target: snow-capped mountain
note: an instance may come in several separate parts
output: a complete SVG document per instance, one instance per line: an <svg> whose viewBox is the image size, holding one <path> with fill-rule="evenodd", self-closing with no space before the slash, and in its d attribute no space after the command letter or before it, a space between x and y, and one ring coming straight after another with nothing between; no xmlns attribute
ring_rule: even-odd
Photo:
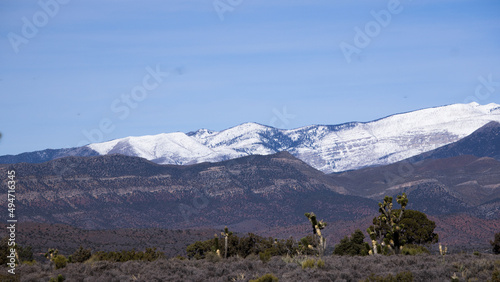
<svg viewBox="0 0 500 282"><path fill-rule="evenodd" d="M369 122L354 122L337 125L313 125L290 130L279 129L254 123L246 123L221 131L212 131L204 129L188 133L168 133L150 136L130 137L85 146L86 152L90 150L99 155L118 153L126 155L142 157L160 164L191 164L203 162L215 162L253 154L267 155L282 151L287 151L315 168L327 173L356 169L367 166L393 163L456 141L470 134L490 121L500 121L500 105L496 104L480 105L476 103L470 103L431 108L395 115ZM1 156L0 163L5 162Z"/></svg>

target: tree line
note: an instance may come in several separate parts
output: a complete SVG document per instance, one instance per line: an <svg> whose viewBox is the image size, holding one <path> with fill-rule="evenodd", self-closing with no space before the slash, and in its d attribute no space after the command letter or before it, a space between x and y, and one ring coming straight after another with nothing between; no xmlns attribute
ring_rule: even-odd
<svg viewBox="0 0 500 282"><path fill-rule="evenodd" d="M400 206L399 210L393 207L393 197L386 196L379 206L379 215L373 218L371 225L366 231L371 243L365 242L365 234L358 228L350 237L346 236L335 245L332 255L381 255L430 253L426 247L431 244L438 243L439 237L434 231L436 224L420 211L406 209L409 200L404 192L395 199ZM298 240L293 238L283 239L267 238L251 233L241 237L234 234L226 227L220 235L215 234L214 238L204 241L198 241L186 246L187 259L200 259L219 260L224 258L238 256L244 258L251 256L257 257L266 263L273 256L315 256L322 257L326 251L327 242L322 230L328 225L323 220L319 220L313 212L305 214L311 224L312 233ZM69 263L79 263L89 261L104 261L123 262L131 260L153 261L161 258L165 258L165 254L153 248L148 248L144 251L124 250L117 252L108 252L98 251L94 252L81 246L73 254L67 257L61 254L55 249L49 249L45 256L56 269L64 267ZM32 247L23 247L17 244L13 247L17 254L16 263L34 263ZM5 266L10 249L7 236L0 241L0 263ZM495 234L494 240L490 242L494 254L500 254L500 232ZM179 260L185 258L178 255Z"/></svg>

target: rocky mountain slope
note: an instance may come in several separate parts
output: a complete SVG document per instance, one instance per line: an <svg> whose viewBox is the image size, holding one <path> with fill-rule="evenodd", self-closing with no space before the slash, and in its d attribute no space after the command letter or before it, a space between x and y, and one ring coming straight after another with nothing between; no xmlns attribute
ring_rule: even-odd
<svg viewBox="0 0 500 282"><path fill-rule="evenodd" d="M500 123L498 122L492 121L472 133L464 138L450 144L413 157L408 160L414 163L426 159L439 159L453 157L463 155L473 155L479 157L490 157L500 161Z"/></svg>
<svg viewBox="0 0 500 282"><path fill-rule="evenodd" d="M187 166L159 165L140 158L117 155L90 157L67 157L40 164L19 163L0 168L0 172L5 174L7 169L15 169L17 177L16 200L19 220L53 223L64 223L79 227L92 229L107 228L140 227L184 228L193 227L214 227L226 225L239 226L240 230L291 225L305 221L304 213L316 210L325 211L325 217L329 220L358 218L376 213L376 202L361 197L344 195L345 191L334 184L330 177L314 169L286 152L265 156L251 156L214 164L206 163Z"/></svg>
<svg viewBox="0 0 500 282"><path fill-rule="evenodd" d="M207 162L217 162L249 155L268 155L283 151L287 151L313 167L327 173L357 169L368 166L390 164L434 149L461 139L491 121L500 121L500 105L496 104L480 105L475 103L430 108L391 116L370 122L354 122L337 125L313 125L290 130L284 130L253 123L246 123L221 131L214 131L203 129L188 133L168 133L151 136L129 137L77 148L27 153L15 156L0 156L0 163L41 162L65 156L80 156L118 154L141 157L160 164L176 164L183 165Z"/></svg>
<svg viewBox="0 0 500 282"><path fill-rule="evenodd" d="M434 150L391 165L365 168L355 171L331 174L337 186L343 187L350 194L376 199L380 199L387 195L393 195L406 192L411 198L409 208L415 208L431 214L441 214L464 213L485 218L500 218L500 161L496 159L500 154L500 123L491 122L461 140Z"/></svg>

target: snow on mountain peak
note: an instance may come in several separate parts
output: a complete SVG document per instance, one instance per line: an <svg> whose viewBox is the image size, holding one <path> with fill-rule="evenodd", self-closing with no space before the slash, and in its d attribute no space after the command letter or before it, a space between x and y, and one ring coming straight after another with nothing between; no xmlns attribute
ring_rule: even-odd
<svg viewBox="0 0 500 282"><path fill-rule="evenodd" d="M281 151L287 151L314 167L325 172L335 172L359 168L366 166L392 163L436 148L461 139L491 121L500 121L500 106L493 103L484 106L474 102L467 104L456 104L393 115L388 117L366 123L354 122L337 125L313 125L289 130L279 129L255 123L245 123L220 131L214 131L203 129L186 134L179 132L137 137L129 137L96 144L91 144L87 146L101 154L118 153L142 157L163 164L188 164L209 161L220 161L253 154L267 155Z"/></svg>

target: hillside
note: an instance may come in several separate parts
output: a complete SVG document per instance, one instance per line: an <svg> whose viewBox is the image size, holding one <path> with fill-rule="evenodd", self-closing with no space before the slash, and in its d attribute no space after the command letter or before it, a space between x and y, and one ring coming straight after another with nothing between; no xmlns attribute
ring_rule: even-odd
<svg viewBox="0 0 500 282"><path fill-rule="evenodd" d="M327 220L351 219L367 216L376 212L376 201L355 196L343 195L345 191L333 183L330 177L314 169L286 152L265 156L252 156L219 163L206 163L188 166L159 165L140 158L117 155L90 157L70 157L39 164L20 163L0 168L0 173L6 174L5 169L15 169L18 180L16 192L19 220L52 223L63 223L87 229L157 227L180 229L192 227L203 227L238 226L240 230L295 225L304 221L304 213L314 210L323 210Z"/></svg>

